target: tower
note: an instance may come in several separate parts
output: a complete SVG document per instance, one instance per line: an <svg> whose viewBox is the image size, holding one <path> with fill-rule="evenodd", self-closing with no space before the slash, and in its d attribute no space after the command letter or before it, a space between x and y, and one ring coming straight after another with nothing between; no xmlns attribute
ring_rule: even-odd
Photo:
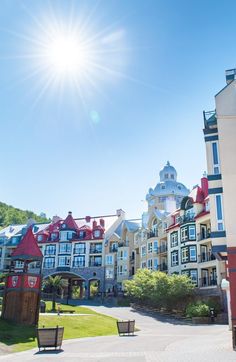
<svg viewBox="0 0 236 362"><path fill-rule="evenodd" d="M2 318L19 324L32 325L36 325L38 322L40 297L41 285L41 269L43 256L37 244L36 240L30 227L15 250L13 252L11 256L11 264L9 273L6 278L6 282L3 300Z"/></svg>

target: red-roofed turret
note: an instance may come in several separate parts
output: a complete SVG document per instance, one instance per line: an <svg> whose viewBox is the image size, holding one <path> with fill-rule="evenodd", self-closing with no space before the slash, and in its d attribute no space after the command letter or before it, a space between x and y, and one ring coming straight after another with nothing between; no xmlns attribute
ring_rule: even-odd
<svg viewBox="0 0 236 362"><path fill-rule="evenodd" d="M34 235L32 231L32 228L30 227L25 234L17 247L13 252L11 256L13 260L14 259L18 259L35 260L42 259L43 257L42 253L38 246Z"/></svg>

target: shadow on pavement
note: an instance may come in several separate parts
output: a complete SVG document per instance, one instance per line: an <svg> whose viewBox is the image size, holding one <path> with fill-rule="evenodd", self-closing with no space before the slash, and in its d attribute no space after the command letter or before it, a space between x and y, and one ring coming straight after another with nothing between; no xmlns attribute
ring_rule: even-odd
<svg viewBox="0 0 236 362"><path fill-rule="evenodd" d="M62 349L54 350L56 349L50 350L45 350L47 349L39 351L38 350L35 354L34 352L34 355L47 355L45 354L54 355L59 354L65 351Z"/></svg>

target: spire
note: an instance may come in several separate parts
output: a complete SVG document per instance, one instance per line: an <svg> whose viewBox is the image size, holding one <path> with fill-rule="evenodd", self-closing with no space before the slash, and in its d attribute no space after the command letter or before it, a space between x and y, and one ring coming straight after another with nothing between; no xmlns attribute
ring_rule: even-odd
<svg viewBox="0 0 236 362"><path fill-rule="evenodd" d="M24 259L39 259L43 258L41 251L38 246L35 238L32 231L32 230L31 226L27 231L25 235L24 235L16 249L13 252L11 256L15 259L21 258Z"/></svg>

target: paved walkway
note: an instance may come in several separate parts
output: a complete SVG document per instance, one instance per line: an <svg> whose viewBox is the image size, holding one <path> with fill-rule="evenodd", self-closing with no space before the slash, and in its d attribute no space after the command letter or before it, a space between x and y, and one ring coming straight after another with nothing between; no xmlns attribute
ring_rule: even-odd
<svg viewBox="0 0 236 362"><path fill-rule="evenodd" d="M134 337L121 337L115 336L88 338L63 341L63 352L53 352L39 353L36 349L24 352L4 356L0 357L0 362L14 360L14 362L31 361L54 362L54 361L87 362L166 362L221 362L236 361L236 352L232 351L231 342L231 333L226 326L215 325L197 326L178 324L162 317L158 318L152 315L146 315L136 312L129 308L120 308L116 307L110 308L109 307L91 307L96 311L122 319L135 319L137 327L140 329Z"/></svg>

